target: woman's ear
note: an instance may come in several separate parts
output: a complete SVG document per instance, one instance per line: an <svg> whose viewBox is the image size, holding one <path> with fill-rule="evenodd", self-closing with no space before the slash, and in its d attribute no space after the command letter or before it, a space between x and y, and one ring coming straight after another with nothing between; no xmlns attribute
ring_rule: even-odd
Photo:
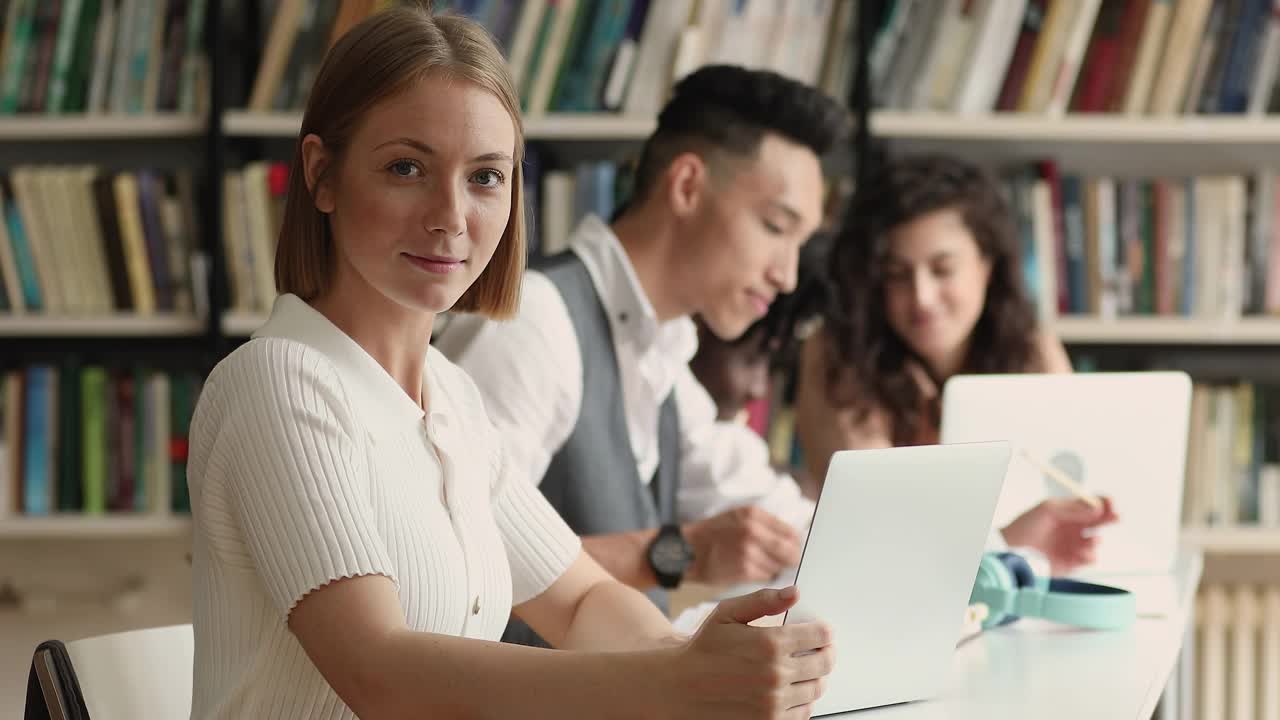
<svg viewBox="0 0 1280 720"><path fill-rule="evenodd" d="M316 209L325 214L333 212L335 203L330 172L332 156L318 135L311 133L304 137L301 144L302 162L306 185L313 198Z"/></svg>

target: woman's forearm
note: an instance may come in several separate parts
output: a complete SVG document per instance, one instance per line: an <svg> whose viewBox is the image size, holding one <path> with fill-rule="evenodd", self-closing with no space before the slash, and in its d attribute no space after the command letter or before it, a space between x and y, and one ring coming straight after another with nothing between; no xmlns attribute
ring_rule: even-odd
<svg viewBox="0 0 1280 720"><path fill-rule="evenodd" d="M352 707L365 720L408 717L491 718L562 718L568 715L596 718L654 718L666 713L653 705L665 695L659 688L672 686L661 678L665 667L671 664L662 657L675 649L625 653L563 652L400 629L354 653L352 659L363 667L359 707Z"/></svg>
<svg viewBox="0 0 1280 720"><path fill-rule="evenodd" d="M609 579L593 584L579 602L561 645L563 649L593 651L647 649L676 646L685 639L676 635L669 621L647 597L638 591L614 580Z"/></svg>

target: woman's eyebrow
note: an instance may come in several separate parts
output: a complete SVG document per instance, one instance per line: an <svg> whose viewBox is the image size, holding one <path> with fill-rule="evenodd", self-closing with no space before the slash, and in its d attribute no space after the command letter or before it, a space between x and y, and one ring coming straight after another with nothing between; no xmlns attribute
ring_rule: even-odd
<svg viewBox="0 0 1280 720"><path fill-rule="evenodd" d="M410 137L402 137L387 141L376 146L375 150L388 146L398 144L407 146L428 155L436 155L435 150L428 144ZM471 162L504 161L514 164L514 160L509 152L498 151L481 154L473 158Z"/></svg>

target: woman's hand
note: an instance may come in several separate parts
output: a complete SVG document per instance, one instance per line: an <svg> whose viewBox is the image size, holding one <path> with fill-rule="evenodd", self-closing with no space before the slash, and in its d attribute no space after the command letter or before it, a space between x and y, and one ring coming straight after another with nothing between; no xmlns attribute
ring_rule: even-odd
<svg viewBox="0 0 1280 720"><path fill-rule="evenodd" d="M1099 509L1080 499L1063 497L1045 500L1021 515L1003 530L1002 534L1010 547L1032 547L1043 553L1050 560L1054 574L1067 573L1094 560L1098 537L1085 531L1118 520L1108 497L1101 497L1102 504Z"/></svg>
<svg viewBox="0 0 1280 720"><path fill-rule="evenodd" d="M812 705L823 693L826 678L836 662L831 629L821 622L762 627L747 625L760 618L780 614L794 605L798 596L795 587L780 590L768 589L721 602L693 638L675 652L668 669L671 690L664 717L709 719L728 718L809 719Z"/></svg>

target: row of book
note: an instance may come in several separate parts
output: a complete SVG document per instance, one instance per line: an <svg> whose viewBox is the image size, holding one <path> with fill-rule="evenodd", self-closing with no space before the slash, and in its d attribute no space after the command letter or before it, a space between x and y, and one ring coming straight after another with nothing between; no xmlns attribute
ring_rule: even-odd
<svg viewBox="0 0 1280 720"><path fill-rule="evenodd" d="M1200 587L1195 609L1194 701L1190 716L1203 720L1235 719L1244 720L1280 720L1280 685L1274 681L1280 674L1280 585L1269 585L1209 583Z"/></svg>
<svg viewBox="0 0 1280 720"><path fill-rule="evenodd" d="M853 60L852 44L856 3L844 0L573 0L439 0L434 11L465 14L483 24L495 38L509 62L526 113L615 111L650 117L659 110L673 81L706 63L728 63L771 69L823 88L839 98L847 95ZM246 107L253 111L301 109L323 50L348 20L335 0L279 0L263 3L271 18L269 35ZM364 4L380 7L396 3L385 1Z"/></svg>
<svg viewBox="0 0 1280 720"><path fill-rule="evenodd" d="M1190 113L1280 113L1280 2L1273 0L892 0L875 36L870 55L874 99L883 108L961 113L1018 112L1055 116L1068 112L1163 116Z"/></svg>
<svg viewBox="0 0 1280 720"><path fill-rule="evenodd" d="M1250 383L1229 385L1196 383L1192 396L1183 513L1184 525L1195 527L1223 527L1246 526L1280 527L1280 387Z"/></svg>
<svg viewBox="0 0 1280 720"><path fill-rule="evenodd" d="M168 175L155 171L109 173L92 166L28 166L15 168L0 183L0 310L12 313L103 315L124 311L147 315L160 311L203 312L202 257L197 232L192 174L184 169Z"/></svg>
<svg viewBox="0 0 1280 720"><path fill-rule="evenodd" d="M113 368L77 365L69 361L61 365L35 365L0 373L0 516L18 514L40 516L55 513L86 513L188 512L190 508L186 480L187 438L190 422L202 381L195 373L171 373L140 368Z"/></svg>
<svg viewBox="0 0 1280 720"><path fill-rule="evenodd" d="M0 4L0 57L4 66L0 76L0 114L29 113L153 113L158 111L196 113L206 109L210 74L202 47L208 0L10 0Z"/></svg>
<svg viewBox="0 0 1280 720"><path fill-rule="evenodd" d="M537 191L537 206L540 212L535 216L536 229L533 235L537 240L531 251L551 255L566 249L570 235L580 220L588 214L594 214L607 222L630 191L629 184L631 174L628 169L610 161L580 163L568 170L551 170L541 175Z"/></svg>
<svg viewBox="0 0 1280 720"><path fill-rule="evenodd" d="M225 172L223 178L223 245L230 288L232 310L244 312L269 312L276 296L274 276L275 253L288 185L288 166L280 162L257 161L248 163L242 169Z"/></svg>
<svg viewBox="0 0 1280 720"><path fill-rule="evenodd" d="M1261 171L1250 177L1234 175L1169 178L1086 177L1060 173L1054 163L1046 162L1006 175L1005 185L1021 240L1026 281L1045 318L1057 313L1112 317L1118 315L1174 315L1228 320L1245 314L1280 313L1280 225L1275 221L1280 205L1280 189L1273 171Z"/></svg>

